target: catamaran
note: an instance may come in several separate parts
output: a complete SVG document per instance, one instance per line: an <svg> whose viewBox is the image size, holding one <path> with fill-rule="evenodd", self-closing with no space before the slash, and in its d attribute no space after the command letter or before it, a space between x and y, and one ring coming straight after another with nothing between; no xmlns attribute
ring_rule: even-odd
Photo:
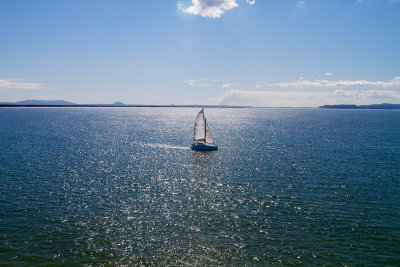
<svg viewBox="0 0 400 267"><path fill-rule="evenodd" d="M204 107L198 114L195 120L194 133L194 142L191 147L191 149L198 150L216 150L219 148L218 147L214 142L211 136L210 130L206 119L204 115Z"/></svg>

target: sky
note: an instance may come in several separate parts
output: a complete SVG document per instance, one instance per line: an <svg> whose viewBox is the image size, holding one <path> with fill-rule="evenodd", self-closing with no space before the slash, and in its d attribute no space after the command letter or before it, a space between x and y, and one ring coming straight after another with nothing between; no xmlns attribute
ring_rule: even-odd
<svg viewBox="0 0 400 267"><path fill-rule="evenodd" d="M0 0L0 102L12 102L29 99L55 100L60 99L81 104L112 103L119 101L128 104L205 104L243 105L273 107L314 107L326 104L355 104L400 103L400 0L173 0L113 0Z"/></svg>

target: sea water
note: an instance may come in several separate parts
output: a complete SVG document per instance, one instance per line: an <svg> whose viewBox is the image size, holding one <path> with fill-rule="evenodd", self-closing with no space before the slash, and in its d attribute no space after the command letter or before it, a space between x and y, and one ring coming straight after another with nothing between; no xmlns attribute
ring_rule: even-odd
<svg viewBox="0 0 400 267"><path fill-rule="evenodd" d="M189 150L193 135L193 122L200 108L0 108L0 265L105 265L185 266L189 265L216 266L315 265L400 265L400 110L256 109L218 109L206 108L205 113L214 139L219 146L219 151L202 152Z"/></svg>

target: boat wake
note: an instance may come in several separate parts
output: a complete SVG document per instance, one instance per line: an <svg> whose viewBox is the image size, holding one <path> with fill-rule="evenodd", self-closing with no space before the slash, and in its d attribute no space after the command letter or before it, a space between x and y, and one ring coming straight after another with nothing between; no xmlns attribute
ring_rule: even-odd
<svg viewBox="0 0 400 267"><path fill-rule="evenodd" d="M140 145L147 147L157 148L168 149L175 149L186 150L190 149L189 147L179 146L170 145L166 144L147 143L140 143Z"/></svg>

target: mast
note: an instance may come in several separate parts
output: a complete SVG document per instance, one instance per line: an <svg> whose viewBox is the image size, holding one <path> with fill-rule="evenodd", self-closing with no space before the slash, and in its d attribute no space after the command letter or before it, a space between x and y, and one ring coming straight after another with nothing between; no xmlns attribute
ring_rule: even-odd
<svg viewBox="0 0 400 267"><path fill-rule="evenodd" d="M206 126L207 124L205 116L204 117L204 142L208 142L206 140Z"/></svg>

